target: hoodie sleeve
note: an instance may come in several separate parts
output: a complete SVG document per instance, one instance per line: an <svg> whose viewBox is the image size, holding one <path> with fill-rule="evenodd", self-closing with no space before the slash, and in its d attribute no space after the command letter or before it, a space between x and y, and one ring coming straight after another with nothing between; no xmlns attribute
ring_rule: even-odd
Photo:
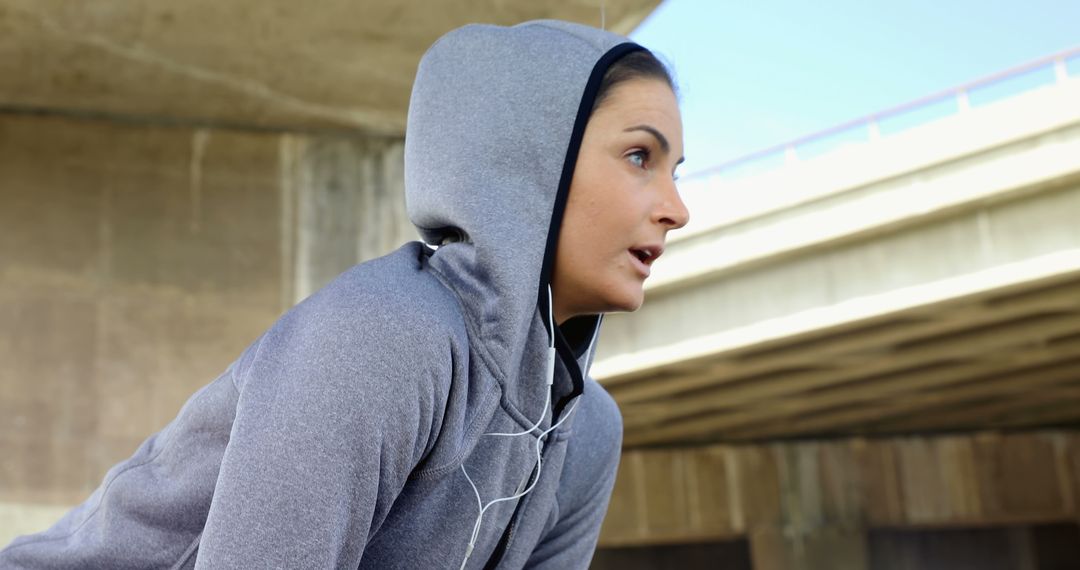
<svg viewBox="0 0 1080 570"><path fill-rule="evenodd" d="M335 311L279 323L262 342L249 365L237 371L236 382L239 395L235 418L197 554L196 568L357 568L369 537L377 529L412 470L422 458L445 403L440 376L447 371L437 363L450 361L444 343L430 341L432 330L404 315L370 309L367 315L342 315Z"/></svg>
<svg viewBox="0 0 1080 570"><path fill-rule="evenodd" d="M622 431L621 415L615 402L600 385L590 380L586 385L586 398L582 416L575 418L574 433L570 441L565 462L564 480L560 485L557 506L557 519L554 525L543 537L529 558L524 568L539 570L587 569L593 556L614 484L621 453Z"/></svg>

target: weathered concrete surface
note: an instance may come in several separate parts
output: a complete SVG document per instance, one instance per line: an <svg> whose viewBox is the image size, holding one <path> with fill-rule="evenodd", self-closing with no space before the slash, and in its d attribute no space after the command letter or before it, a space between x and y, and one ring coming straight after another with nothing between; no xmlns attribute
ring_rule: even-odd
<svg viewBox="0 0 1080 570"><path fill-rule="evenodd" d="M127 125L114 123L0 114L0 367L0 544L63 506L85 499L111 465L130 454L143 439L166 424L195 390L213 379L284 310L355 262L387 252L412 236L404 215L400 141Z"/></svg>
<svg viewBox="0 0 1080 570"><path fill-rule="evenodd" d="M958 435L891 438L854 438L624 451L610 509L599 541L602 547L660 544L698 544L748 540L755 570L938 568L942 560L925 559L918 541L874 533L878 531L949 529L1011 529L1012 533L1033 534L1037 525L1070 523L1073 541L1059 541L1022 550L1004 542L976 553L953 549L954 560L977 568L991 567L997 558L1015 555L1032 565L1039 558L1075 554L1080 498L1080 434L1072 430L1009 434L986 432ZM911 563L891 566L881 560L898 557Z"/></svg>
<svg viewBox="0 0 1080 570"><path fill-rule="evenodd" d="M347 267L361 260L373 258L395 249L405 242L419 239L416 229L407 219L404 198L403 145L399 140L289 136L282 139L284 208L282 218L283 230L294 234L285 255L292 257L295 268L289 294L294 302L303 299L322 286Z"/></svg>
<svg viewBox="0 0 1080 570"><path fill-rule="evenodd" d="M0 109L102 116L160 124L172 122L301 130L318 129L358 130L373 134L402 136L408 99L418 60L430 44L446 31L473 21L507 25L536 18L559 18L600 26L602 4L608 28L628 33L656 7L658 0L582 0L532 2L521 0L442 0L436 3L417 0L332 0L311 4L282 0L212 1L167 3L108 0L70 3L51 0L0 0Z"/></svg>
<svg viewBox="0 0 1080 570"><path fill-rule="evenodd" d="M0 423L5 481L0 492L44 500L67 500L85 492L105 465L134 449L134 443L163 425L187 395L221 371L231 358L281 311L278 211L276 196L278 144L272 137L236 133L137 129L97 123L81 125L62 120L4 116L0 118L0 166L2 190L0 261Z"/></svg>

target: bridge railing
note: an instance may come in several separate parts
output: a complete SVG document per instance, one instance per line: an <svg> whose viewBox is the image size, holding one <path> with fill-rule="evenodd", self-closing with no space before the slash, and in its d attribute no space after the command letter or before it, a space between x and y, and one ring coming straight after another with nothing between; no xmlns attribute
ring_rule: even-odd
<svg viewBox="0 0 1080 570"><path fill-rule="evenodd" d="M1080 78L1080 46L1051 55L878 112L732 159L685 176L683 180L710 178L728 179L771 170L793 162L827 153L843 146L873 141L932 121L1038 88L1062 83Z"/></svg>

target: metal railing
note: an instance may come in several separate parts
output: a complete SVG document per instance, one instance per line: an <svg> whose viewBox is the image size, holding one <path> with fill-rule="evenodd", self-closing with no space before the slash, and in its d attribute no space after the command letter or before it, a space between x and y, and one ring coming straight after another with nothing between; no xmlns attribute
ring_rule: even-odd
<svg viewBox="0 0 1080 570"><path fill-rule="evenodd" d="M1047 56L878 112L874 113L773 146L738 157L684 176L683 180L703 177L722 176L739 171L755 163L780 162L777 166L801 160L800 150L806 151L832 143L837 144L872 141L909 128L927 123L942 117L968 111L972 108L1053 83L1061 84L1080 75L1080 45L1071 49ZM994 87L1009 87L1009 82L1022 82L1033 77L1038 79L1038 72L1053 72L1034 85L1022 85L1019 90L981 102L976 100ZM933 116L919 121L916 115L920 112ZM905 117L914 121L906 126L902 124ZM894 121L893 130L886 128L890 122Z"/></svg>

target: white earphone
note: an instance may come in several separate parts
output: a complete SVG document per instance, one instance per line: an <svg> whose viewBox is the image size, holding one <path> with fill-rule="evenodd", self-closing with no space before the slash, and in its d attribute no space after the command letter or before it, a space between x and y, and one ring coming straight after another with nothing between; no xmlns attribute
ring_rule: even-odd
<svg viewBox="0 0 1080 570"><path fill-rule="evenodd" d="M535 476L528 488L513 495L492 500L484 505L476 486L462 464L461 469L475 493L479 511L461 567L463 569L475 546L483 516L487 509L498 502L507 501L519 498L529 493L535 486L539 479L542 461L541 448L544 436L557 428L571 416L581 397L575 399L567 413L558 422L539 434L535 443L536 459ZM524 431L516 433L484 433L485 436L515 437L527 435L538 429L546 414L552 398L552 391L556 353L555 342L555 328L553 320L552 286L548 285L548 296L549 342L547 359L546 383L548 390L542 414L532 427Z"/></svg>

